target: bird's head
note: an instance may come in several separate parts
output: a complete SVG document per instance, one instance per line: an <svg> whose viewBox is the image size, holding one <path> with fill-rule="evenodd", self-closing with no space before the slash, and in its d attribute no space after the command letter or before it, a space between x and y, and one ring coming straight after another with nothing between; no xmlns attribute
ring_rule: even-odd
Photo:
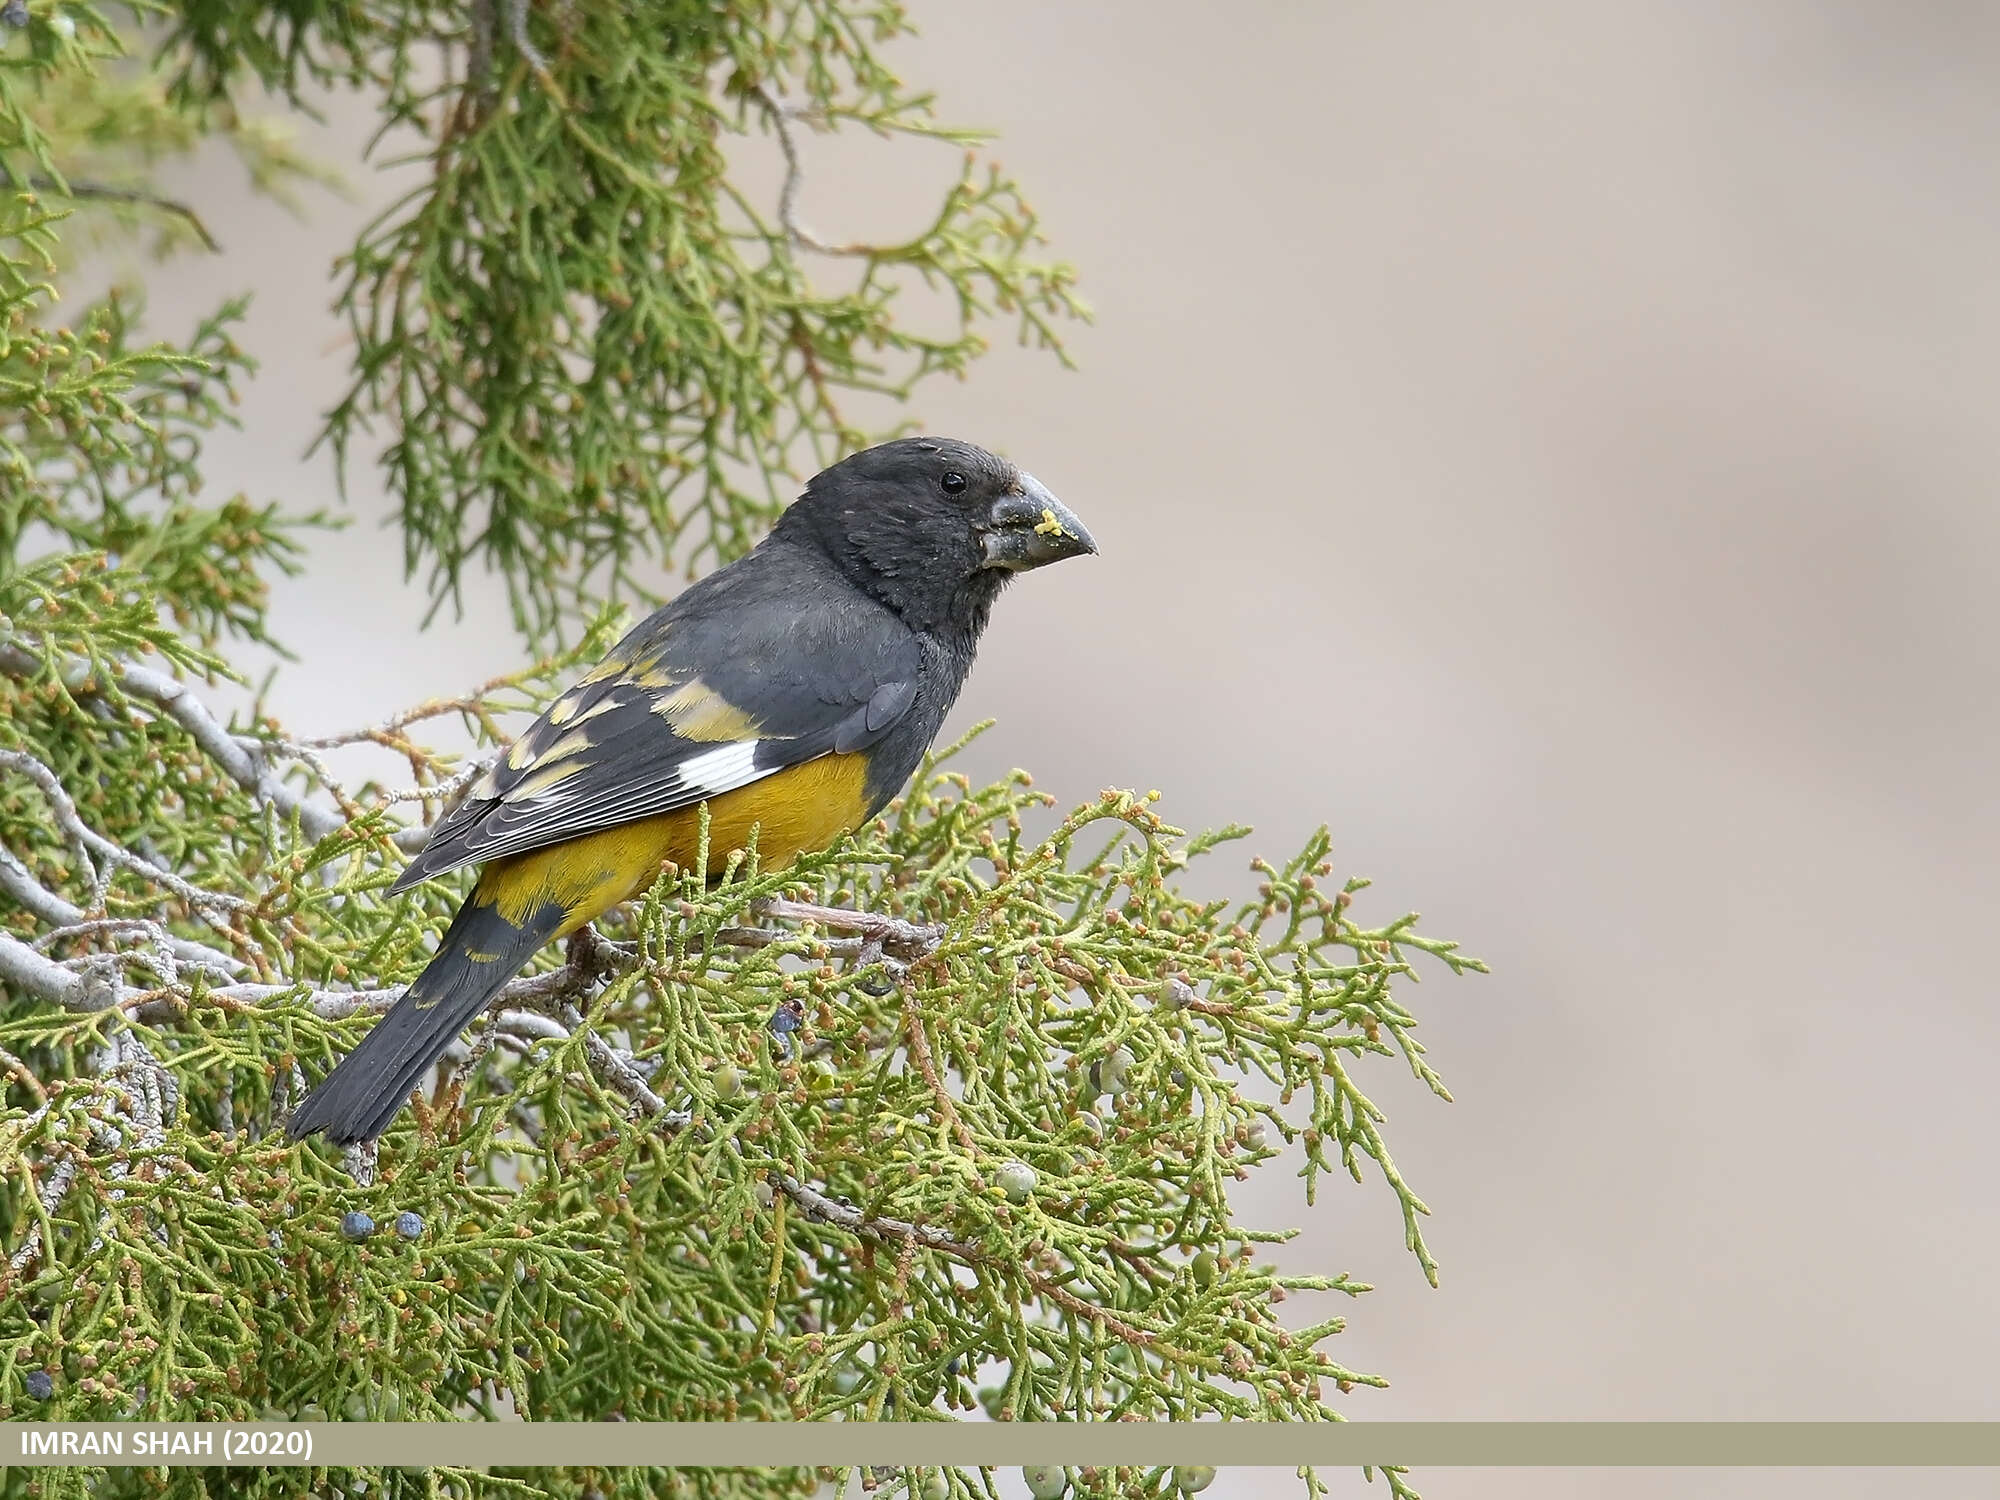
<svg viewBox="0 0 2000 1500"><path fill-rule="evenodd" d="M779 523L778 534L801 537L822 550L857 584L901 614L915 628L978 633L1002 584L1015 573L1098 550L1084 524L1038 481L1008 461L971 444L946 438L912 437L885 443L850 456L817 475Z"/></svg>

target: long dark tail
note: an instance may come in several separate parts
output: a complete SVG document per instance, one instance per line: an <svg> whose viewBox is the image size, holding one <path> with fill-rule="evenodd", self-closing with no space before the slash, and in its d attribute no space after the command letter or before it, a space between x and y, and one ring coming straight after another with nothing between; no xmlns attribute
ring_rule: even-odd
<svg viewBox="0 0 2000 1500"><path fill-rule="evenodd" d="M566 913L553 901L538 908L523 926L509 921L475 893L455 916L429 966L386 1015L297 1108L287 1128L294 1139L322 1130L329 1140L342 1145L378 1138L405 1104L419 1080L498 991L559 928Z"/></svg>

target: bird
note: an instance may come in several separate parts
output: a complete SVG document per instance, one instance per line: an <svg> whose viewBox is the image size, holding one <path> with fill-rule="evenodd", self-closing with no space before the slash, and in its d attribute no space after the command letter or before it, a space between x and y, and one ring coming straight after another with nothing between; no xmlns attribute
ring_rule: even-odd
<svg viewBox="0 0 2000 1500"><path fill-rule="evenodd" d="M1007 459L955 438L907 437L857 451L816 475L750 552L697 581L625 634L603 659L558 697L431 830L424 845L388 889L391 896L465 865L481 870L421 976L289 1116L291 1138L320 1133L338 1146L373 1141L385 1132L425 1073L533 954L650 887L665 862L690 870L700 857L701 807L707 805L710 881L753 839L762 866L777 869L864 826L886 807L921 762L963 687L996 599L1014 574L1099 550L1087 528L1042 483Z"/></svg>

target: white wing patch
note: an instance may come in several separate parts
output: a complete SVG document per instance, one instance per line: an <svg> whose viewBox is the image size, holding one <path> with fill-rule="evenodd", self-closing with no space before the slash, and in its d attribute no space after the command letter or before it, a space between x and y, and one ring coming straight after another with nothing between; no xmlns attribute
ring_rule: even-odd
<svg viewBox="0 0 2000 1500"><path fill-rule="evenodd" d="M641 799L630 786L600 789L595 795L578 795L578 789L545 783L523 798L517 793L536 784L540 775L533 773L509 794L504 804L510 826L490 825L491 837L469 856L483 861L543 843L551 823L576 827L611 826L616 816L599 823L597 816L614 811L616 803L640 801L652 804L637 816L652 816L686 807L752 783L784 767L781 763L759 767L756 762L760 741L727 744L684 758Z"/></svg>
<svg viewBox="0 0 2000 1500"><path fill-rule="evenodd" d="M749 741L730 744L692 756L679 763L677 769L683 785L687 788L690 801L698 801L747 784L765 774L757 769L754 761L762 741Z"/></svg>

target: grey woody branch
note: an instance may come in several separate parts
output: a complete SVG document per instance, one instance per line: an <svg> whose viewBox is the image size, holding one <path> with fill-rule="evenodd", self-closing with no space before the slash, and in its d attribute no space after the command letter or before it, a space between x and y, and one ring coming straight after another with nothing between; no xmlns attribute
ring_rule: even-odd
<svg viewBox="0 0 2000 1500"><path fill-rule="evenodd" d="M50 768L35 757L23 751L0 749L0 767L18 773L36 784L50 804L58 827L71 844L92 880L93 907L101 906L114 869L123 867L164 888L212 918L216 913L248 911L250 904L240 898L206 890L97 833L83 821L73 799Z"/></svg>
<svg viewBox="0 0 2000 1500"><path fill-rule="evenodd" d="M836 245L823 239L800 222L797 209L804 182L804 167L793 125L805 117L801 109L784 101L767 83L756 84L755 93L771 122L785 162L785 177L779 193L778 214L780 224L790 243L829 256L865 257L880 254L879 247L865 244Z"/></svg>
<svg viewBox="0 0 2000 1500"><path fill-rule="evenodd" d="M181 725L207 757L262 804L286 819L296 816L307 836L316 841L336 831L346 821L339 812L310 802L283 781L270 767L268 755L253 753L242 738L232 734L184 683L163 671L115 661L109 666L122 693L154 705ZM76 659L61 666L59 674L65 687L76 696L92 696L99 669L88 661ZM0 670L20 678L38 675L43 665L39 658L12 643L0 643Z"/></svg>

